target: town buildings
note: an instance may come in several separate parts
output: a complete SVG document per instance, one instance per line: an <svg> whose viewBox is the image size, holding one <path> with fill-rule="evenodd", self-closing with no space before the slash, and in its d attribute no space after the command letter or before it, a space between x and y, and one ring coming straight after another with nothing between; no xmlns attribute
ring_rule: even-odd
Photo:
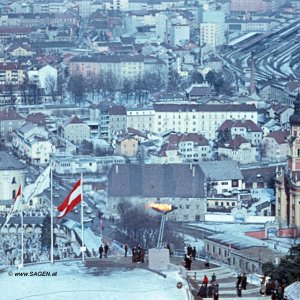
<svg viewBox="0 0 300 300"><path fill-rule="evenodd" d="M291 128L289 137L290 153L288 156L288 165L286 169L278 170L276 178L276 218L282 228L298 229L300 226L300 199L299 194L300 178L299 174L300 168L300 144L299 139L300 131L300 95L299 93L294 104L295 108L294 114L290 118L290 122ZM296 234L296 231L291 234Z"/></svg>

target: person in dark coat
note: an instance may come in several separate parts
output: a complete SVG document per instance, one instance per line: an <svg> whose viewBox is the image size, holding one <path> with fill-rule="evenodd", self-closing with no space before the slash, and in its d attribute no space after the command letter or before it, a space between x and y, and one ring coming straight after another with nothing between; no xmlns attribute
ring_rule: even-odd
<svg viewBox="0 0 300 300"><path fill-rule="evenodd" d="M128 247L128 245L126 244L124 245L125 257L127 257Z"/></svg>
<svg viewBox="0 0 300 300"><path fill-rule="evenodd" d="M107 258L109 247L107 244L105 244L104 249L105 257Z"/></svg>
<svg viewBox="0 0 300 300"><path fill-rule="evenodd" d="M185 256L185 266L187 270L191 270L191 263L192 261L190 256L186 255Z"/></svg>
<svg viewBox="0 0 300 300"><path fill-rule="evenodd" d="M99 248L100 260L102 258L103 252L104 250L102 244Z"/></svg>
<svg viewBox="0 0 300 300"><path fill-rule="evenodd" d="M246 273L244 273L241 280L241 286L243 290L246 290L247 284L247 278Z"/></svg>
<svg viewBox="0 0 300 300"><path fill-rule="evenodd" d="M236 284L236 288L238 288L238 286L240 286L242 279L241 273L240 275L238 275Z"/></svg>
<svg viewBox="0 0 300 300"><path fill-rule="evenodd" d="M207 296L207 291L208 293L207 288L207 286L202 284L199 291L197 295L203 298L206 298Z"/></svg>
<svg viewBox="0 0 300 300"><path fill-rule="evenodd" d="M196 252L197 254L196 249L197 248L193 247L192 252L191 252L193 260L197 259L196 258Z"/></svg>
<svg viewBox="0 0 300 300"><path fill-rule="evenodd" d="M240 284L238 287L237 285L237 293L238 297L242 297L242 288Z"/></svg>

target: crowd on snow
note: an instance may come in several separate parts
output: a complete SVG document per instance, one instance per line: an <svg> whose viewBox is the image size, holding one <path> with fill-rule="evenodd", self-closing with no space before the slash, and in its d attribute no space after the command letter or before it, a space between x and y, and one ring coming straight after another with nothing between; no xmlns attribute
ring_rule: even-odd
<svg viewBox="0 0 300 300"><path fill-rule="evenodd" d="M266 276L263 276L262 280L261 285L260 293L264 296L271 296L271 300L283 300L288 299L284 295L285 284L284 283L277 280L274 280L270 278L268 280Z"/></svg>
<svg viewBox="0 0 300 300"><path fill-rule="evenodd" d="M214 300L218 300L219 298L219 283L217 282L217 278L214 272L213 274L210 281L206 275L204 275L199 291L197 295L203 298L213 298Z"/></svg>

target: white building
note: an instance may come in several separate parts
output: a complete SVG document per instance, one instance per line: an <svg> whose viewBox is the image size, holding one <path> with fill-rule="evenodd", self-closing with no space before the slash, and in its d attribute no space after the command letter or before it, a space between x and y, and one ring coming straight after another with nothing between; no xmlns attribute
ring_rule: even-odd
<svg viewBox="0 0 300 300"><path fill-rule="evenodd" d="M257 110L255 105L239 104L201 104L191 103L179 104L169 103L167 104L155 104L153 105L155 113L152 131L156 133L160 133L169 130L182 133L188 132L195 133L199 132L208 139L216 139L216 131L223 122L228 119L243 119L243 118L251 120L257 125Z"/></svg>
<svg viewBox="0 0 300 300"><path fill-rule="evenodd" d="M28 75L29 81L36 84L41 88L45 90L45 94L47 95L51 95L54 91L57 91L57 69L49 65L44 65L46 66L42 66L34 67L28 71Z"/></svg>
<svg viewBox="0 0 300 300"><path fill-rule="evenodd" d="M25 123L21 128L17 129L13 136L13 140L12 142L13 146L19 155L28 159L31 163L39 165L48 164L51 153L52 155L55 151L55 147L49 138L49 134L47 130L43 127L30 123Z"/></svg>
<svg viewBox="0 0 300 300"><path fill-rule="evenodd" d="M3 151L0 151L0 210L6 212L7 206L11 206L16 195L19 187L21 184L24 188L25 180L25 174L24 170L26 166L20 162L14 157Z"/></svg>
<svg viewBox="0 0 300 300"><path fill-rule="evenodd" d="M204 162L200 162L199 165L203 172L204 172L207 186L207 192L208 196L217 194L221 194L225 192L229 192L233 190L239 190L243 188L243 176L236 161L206 161Z"/></svg>
<svg viewBox="0 0 300 300"><path fill-rule="evenodd" d="M225 16L224 12L220 10L216 11L207 10L209 11L203 11L203 23L200 24L200 44L202 45L206 44L211 46L213 47L217 47L222 45L226 43L225 34Z"/></svg>
<svg viewBox="0 0 300 300"><path fill-rule="evenodd" d="M52 156L53 163L55 172L59 174L78 174L82 173L87 174L91 173L93 174L104 171L106 167L107 168L114 164L120 164L125 163L125 158L121 156L111 156L95 157L88 155L74 156L70 154L58 153Z"/></svg>
<svg viewBox="0 0 300 300"><path fill-rule="evenodd" d="M184 43L185 42L190 40L190 26L187 24L172 24L171 28L170 37L170 43L172 47L175 47Z"/></svg>

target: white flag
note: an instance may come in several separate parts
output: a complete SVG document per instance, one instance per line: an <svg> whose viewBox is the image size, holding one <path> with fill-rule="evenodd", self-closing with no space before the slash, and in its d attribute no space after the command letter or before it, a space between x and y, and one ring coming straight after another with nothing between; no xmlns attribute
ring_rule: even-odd
<svg viewBox="0 0 300 300"><path fill-rule="evenodd" d="M14 212L18 210L20 205L21 199L21 185L20 185L16 196L14 200L14 202L11 208L6 217L5 223L1 226L3 227L8 223Z"/></svg>
<svg viewBox="0 0 300 300"><path fill-rule="evenodd" d="M50 164L39 176L35 182L26 186L23 191L23 195L24 203L28 203L30 199L40 194L46 189L50 187Z"/></svg>

